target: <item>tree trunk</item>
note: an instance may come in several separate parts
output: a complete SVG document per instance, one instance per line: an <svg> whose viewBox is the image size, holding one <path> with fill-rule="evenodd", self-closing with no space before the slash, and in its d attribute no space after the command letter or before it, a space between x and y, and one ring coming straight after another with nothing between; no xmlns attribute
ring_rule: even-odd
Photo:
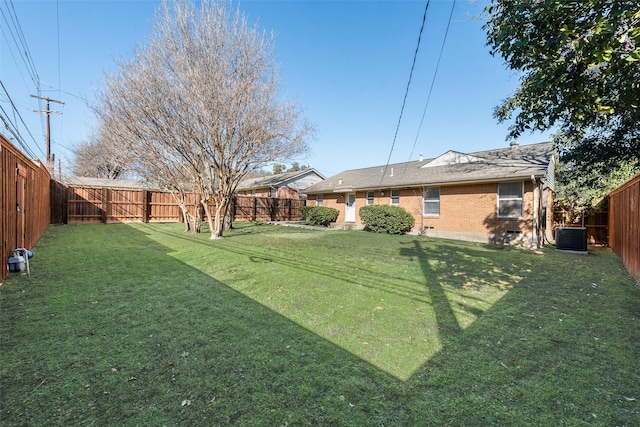
<svg viewBox="0 0 640 427"><path fill-rule="evenodd" d="M210 239L219 239L223 238L223 223L224 215L227 209L228 203L225 199L216 200L216 208L215 217L213 221L213 226Z"/></svg>
<svg viewBox="0 0 640 427"><path fill-rule="evenodd" d="M199 234L201 231L201 217L196 206L196 211L192 216L190 213L191 223L191 232L194 234Z"/></svg>
<svg viewBox="0 0 640 427"><path fill-rule="evenodd" d="M226 212L224 216L223 229L225 231L233 229L233 203L229 205L228 205L226 209Z"/></svg>
<svg viewBox="0 0 640 427"><path fill-rule="evenodd" d="M211 239L219 238L218 237L214 237L215 229L215 220L211 213L211 211L208 202L208 198L206 201L203 197L203 199L201 199L201 205L204 211L211 234L210 240ZM216 206L218 205L216 202Z"/></svg>
<svg viewBox="0 0 640 427"><path fill-rule="evenodd" d="M189 232L191 230L191 226L188 209L185 203L179 203L179 206L182 212L183 219L185 226L185 232Z"/></svg>
<svg viewBox="0 0 640 427"><path fill-rule="evenodd" d="M189 211L188 205L186 201L186 197L184 193L180 191L171 191L171 194L178 205L182 213L182 217L185 225L185 232L199 233L199 226L196 218L192 218Z"/></svg>

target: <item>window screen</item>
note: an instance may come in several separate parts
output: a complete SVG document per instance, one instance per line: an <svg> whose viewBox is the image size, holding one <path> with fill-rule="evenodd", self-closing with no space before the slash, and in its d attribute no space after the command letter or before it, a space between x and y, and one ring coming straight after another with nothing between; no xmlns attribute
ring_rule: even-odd
<svg viewBox="0 0 640 427"><path fill-rule="evenodd" d="M424 189L423 198L423 214L429 216L439 216L440 212L440 187L429 187Z"/></svg>
<svg viewBox="0 0 640 427"><path fill-rule="evenodd" d="M373 205L374 203L374 192L372 191L370 191L366 193L366 204L369 205Z"/></svg>
<svg viewBox="0 0 640 427"><path fill-rule="evenodd" d="M391 205L399 205L400 193L400 191L398 190L391 190L390 201Z"/></svg>
<svg viewBox="0 0 640 427"><path fill-rule="evenodd" d="M498 184L498 217L515 218L519 218L523 216L523 182L514 182L512 183L502 183Z"/></svg>

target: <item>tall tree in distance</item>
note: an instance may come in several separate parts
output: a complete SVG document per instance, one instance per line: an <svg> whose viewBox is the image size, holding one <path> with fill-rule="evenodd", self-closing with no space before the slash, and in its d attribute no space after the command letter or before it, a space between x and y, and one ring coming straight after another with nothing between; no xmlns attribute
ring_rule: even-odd
<svg viewBox="0 0 640 427"><path fill-rule="evenodd" d="M129 166L127 156L107 139L94 134L86 141L79 144L76 148L73 168L73 172L76 176L109 179L121 179L126 173Z"/></svg>
<svg viewBox="0 0 640 427"><path fill-rule="evenodd" d="M510 69L522 72L519 88L495 109L495 116L501 122L513 120L508 137L515 138L526 131L557 129L556 141L563 161L567 166L563 172L562 183L567 184L566 180L588 175L582 190L588 191L591 184L609 174L619 177L623 170L632 175L637 170L640 157L640 5L637 0L494 0L487 8L488 20L484 27L493 54L501 56ZM571 188L572 193L579 192L581 188Z"/></svg>
<svg viewBox="0 0 640 427"><path fill-rule="evenodd" d="M301 111L295 102L284 102L278 92L278 70L275 64L273 37L268 37L255 26L250 26L239 11L232 13L224 4L207 0L197 3L186 0L164 1L157 13L150 40L146 45L135 50L131 58L118 61L118 72L106 76L97 113L102 125L114 132L116 140L141 160L145 152L158 153L157 161L181 170L180 174L188 179L191 189L199 194L213 240L223 236L223 220L238 184L247 174L268 164L297 156L307 150L306 138L310 135L311 127L301 116Z"/></svg>
<svg viewBox="0 0 640 427"><path fill-rule="evenodd" d="M308 170L310 166L306 165L300 165L298 162L294 161L293 163L292 161L291 167L287 169L287 172L294 172Z"/></svg>

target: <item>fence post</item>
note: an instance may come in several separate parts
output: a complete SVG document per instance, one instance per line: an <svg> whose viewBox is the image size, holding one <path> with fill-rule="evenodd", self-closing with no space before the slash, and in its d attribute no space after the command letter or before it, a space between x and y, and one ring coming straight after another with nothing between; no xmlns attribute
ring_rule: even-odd
<svg viewBox="0 0 640 427"><path fill-rule="evenodd" d="M270 205L269 209L270 215L270 219L271 221L275 221L276 219L276 200L278 200L274 198L270 198L269 201Z"/></svg>
<svg viewBox="0 0 640 427"><path fill-rule="evenodd" d="M252 218L251 220L255 222L256 221L257 213L257 197L253 197L253 205L252 214Z"/></svg>
<svg viewBox="0 0 640 427"><path fill-rule="evenodd" d="M62 212L62 224L68 224L68 200L69 196L68 191L68 187L62 184L59 185L59 186L61 194Z"/></svg>
<svg viewBox="0 0 640 427"><path fill-rule="evenodd" d="M235 220L236 216L236 212L237 196L232 196L231 201L231 209L230 214L231 212L231 222L233 223Z"/></svg>
<svg viewBox="0 0 640 427"><path fill-rule="evenodd" d="M109 191L108 189L104 187L100 189L101 211L101 222L104 224L108 223L107 222L107 211L108 203Z"/></svg>
<svg viewBox="0 0 640 427"><path fill-rule="evenodd" d="M143 216L142 221L143 223L147 223L149 222L150 212L151 207L150 206L150 202L149 193L147 190L143 190Z"/></svg>

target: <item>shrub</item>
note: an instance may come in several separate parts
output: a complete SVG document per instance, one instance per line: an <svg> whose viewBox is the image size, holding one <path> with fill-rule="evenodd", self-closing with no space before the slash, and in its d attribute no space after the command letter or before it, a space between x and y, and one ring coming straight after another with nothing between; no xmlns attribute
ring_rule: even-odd
<svg viewBox="0 0 640 427"><path fill-rule="evenodd" d="M301 206L299 209L300 215L302 218L302 219L306 221L309 215L309 211L314 207L310 206Z"/></svg>
<svg viewBox="0 0 640 427"><path fill-rule="evenodd" d="M311 225L324 226L328 226L330 222L334 222L337 219L339 212L336 208L322 207L315 207L308 207L306 219L307 223Z"/></svg>
<svg viewBox="0 0 640 427"><path fill-rule="evenodd" d="M404 234L411 230L415 222L414 217L404 209L397 206L376 205L362 206L359 211L360 217L365 226L365 230L381 233L396 234Z"/></svg>

